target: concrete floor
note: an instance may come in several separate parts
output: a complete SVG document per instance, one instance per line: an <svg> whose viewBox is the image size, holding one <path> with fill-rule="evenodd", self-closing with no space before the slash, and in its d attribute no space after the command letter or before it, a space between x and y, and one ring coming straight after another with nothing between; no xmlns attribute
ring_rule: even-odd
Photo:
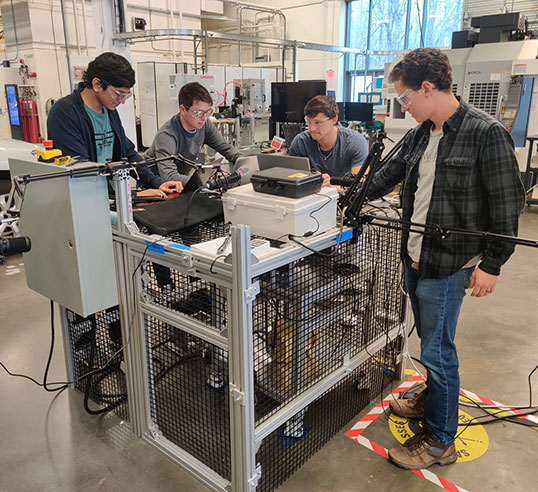
<svg viewBox="0 0 538 492"><path fill-rule="evenodd" d="M66 390L56 397L24 379L10 377L0 368L0 492L71 491L207 491L205 487L137 437L114 414L101 417L90 416L83 410L81 393ZM538 249L518 247L513 257L504 268L495 295L482 299L466 298L457 334L463 388L507 404L528 404L529 396L527 375L538 362L538 313L537 309L538 277ZM278 490L284 492L305 492L386 491L401 490L418 492L439 490L438 486L410 472L400 470L378 455L345 437L343 432L334 438ZM0 268L0 360L12 370L42 379L49 346L49 301L27 288L21 257L16 255ZM496 423L485 427L489 436L489 449L481 458L445 467L432 467L431 471L469 491L537 491L538 475L537 459L538 431L509 423ZM387 447L397 442L388 432L386 417L382 416L367 429L366 437ZM538 207L525 210L521 221L520 236L538 239ZM48 380L63 381L65 371L61 345L57 343L57 350ZM534 405L538 404L538 374L534 376ZM411 354L418 356L416 334L410 341Z"/></svg>

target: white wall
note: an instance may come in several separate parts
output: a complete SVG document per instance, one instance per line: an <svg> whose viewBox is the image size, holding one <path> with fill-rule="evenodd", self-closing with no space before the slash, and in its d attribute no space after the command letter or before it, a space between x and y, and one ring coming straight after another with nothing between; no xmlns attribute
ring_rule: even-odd
<svg viewBox="0 0 538 492"><path fill-rule="evenodd" d="M37 76L26 83L36 86L38 111L42 135L46 137L46 125L45 104L48 99L56 99L70 92L65 45L65 36L59 0L30 0L29 7L33 43L20 49L19 56ZM341 0L326 0L316 5L305 5L308 0L254 0L249 3L280 9L285 13L287 20L288 39L334 45L343 45L344 35L341 26L345 17L345 2ZM191 17L206 13L229 15L233 10L229 4L214 0L129 0L130 7L127 14L127 29L132 31L132 17L144 17L147 22L146 29L202 29L202 19ZM83 66L85 60L92 60L100 50L96 45L91 2L75 0L75 11L72 2L64 2L68 38L73 66ZM327 79L328 87L342 94L343 57L339 54L298 49L298 79ZM193 63L193 41L161 40L130 45L131 59L134 68L139 61L182 61ZM236 65L238 58L236 46L214 48L210 54L210 63ZM17 67L10 70L0 67L0 83L22 83L16 73ZM280 38L279 24L275 19L275 25L264 28L259 34L267 37ZM204 21L204 29L208 24L214 30L236 27L234 22ZM280 50L261 49L257 54L267 54L280 65ZM241 55L245 62L253 60L254 53L252 48L244 48ZM6 134L6 117L0 114L0 127L2 136ZM287 72L291 75L291 51L287 50ZM255 13L245 11L245 19L253 21ZM0 99L0 107L7 107L3 90ZM8 58L14 58L15 50L10 48L7 53ZM334 71L334 78L327 78L327 72ZM149 4L155 10L150 13L147 9ZM173 15L167 13L171 8Z"/></svg>
<svg viewBox="0 0 538 492"><path fill-rule="evenodd" d="M286 15L287 39L314 43L344 46L345 41L345 2L341 0L326 0L319 2L304 0L250 0L250 4L281 10ZM297 79L326 79L328 84L328 89L336 90L338 95L342 94L343 85L344 59L343 54L299 49L297 53L298 68ZM227 63L234 64L238 63L238 50L236 45L231 46L222 44L212 46L210 53L210 62L222 64ZM223 30L236 31L236 22L202 21L203 29L219 31ZM259 32L260 37L280 38L280 19L275 17L273 28L269 27ZM280 65L282 53L279 49L259 48L260 54L267 54L274 65ZM249 65L255 61L252 51L248 46L243 46L241 53L241 65ZM292 50L287 50L286 54L287 80L292 80L293 75L292 64ZM226 4L224 10L226 18L236 18L236 7ZM253 23L255 12L245 10L243 16L244 24ZM334 78L327 78L329 70L334 74Z"/></svg>
<svg viewBox="0 0 538 492"><path fill-rule="evenodd" d="M316 5L304 5L309 2L302 0L278 0L278 8L282 10L286 16L288 25L288 38L307 42L334 45L343 45L345 38L345 3L340 0L328 0ZM297 54L299 79L327 79L327 89L337 90L337 96L342 87L339 79L343 79L343 54L339 53L305 50L299 49ZM334 78L327 77L329 70L334 72Z"/></svg>
<svg viewBox="0 0 538 492"><path fill-rule="evenodd" d="M42 137L46 135L46 124L45 103L49 98L56 99L71 92L66 58L64 28L59 0L32 0L29 6L31 29L33 43L19 48L18 58L23 59L30 72L36 72L38 76L25 82L36 87L36 99ZM93 21L92 8L90 2L75 1L76 15L71 2L64 2L67 30L67 38L70 46L71 66L83 66L96 55L95 36L95 27ZM152 0L151 7L158 9L169 9L171 4L175 13L173 17L169 14L156 12L149 12L135 8L128 12L127 20L128 30L132 30L132 16L145 17L148 23L146 28L161 29L175 28L192 29L200 29L200 19L181 17L178 13L200 15L200 1L185 2L180 0ZM193 45L192 41L181 41L177 40L139 43L131 45L131 62L135 68L138 61L178 61L182 60L192 63ZM22 83L21 78L17 75L18 63L14 62L11 72L0 66L0 83ZM5 127L5 117L0 115L1 135L9 135L9 126ZM143 0L129 0L130 4L138 5L142 9L147 9L148 2ZM16 51L13 47L6 52L7 58L14 58ZM3 90L0 99L0 107L7 107Z"/></svg>

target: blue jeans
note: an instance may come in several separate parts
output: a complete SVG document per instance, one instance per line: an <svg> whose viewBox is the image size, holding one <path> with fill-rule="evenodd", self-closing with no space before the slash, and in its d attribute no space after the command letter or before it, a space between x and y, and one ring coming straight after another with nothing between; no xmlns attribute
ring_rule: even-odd
<svg viewBox="0 0 538 492"><path fill-rule="evenodd" d="M427 371L427 394L424 404L424 423L438 441L445 444L453 443L457 431L458 421L458 404L460 383L458 370L459 366L456 347L454 340L461 305L474 268L461 269L452 275L444 278L434 279L420 277L418 271L412 268L410 258L405 258L405 281L410 298L418 335L421 341L421 361Z"/></svg>

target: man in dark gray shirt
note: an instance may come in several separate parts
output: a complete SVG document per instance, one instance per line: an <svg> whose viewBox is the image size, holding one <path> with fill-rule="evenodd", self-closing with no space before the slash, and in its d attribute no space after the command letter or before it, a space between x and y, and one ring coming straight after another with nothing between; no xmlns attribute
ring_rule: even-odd
<svg viewBox="0 0 538 492"><path fill-rule="evenodd" d="M233 163L243 155L229 143L225 141L213 123L208 119L212 112L211 108L213 101L207 89L197 82L185 84L180 90L178 96L179 112L161 127L152 144L145 154L146 159L159 158L176 154L192 161L196 160L202 146L206 144L221 154L229 161ZM162 179L180 181L185 184L192 173L190 165L171 159L157 163L158 171Z"/></svg>
<svg viewBox="0 0 538 492"><path fill-rule="evenodd" d="M352 129L346 128L338 124L338 107L333 98L326 96L315 96L306 105L304 111L306 124L308 129L295 137L289 150L289 156L297 156L308 157L310 161L310 166L313 171L318 171L323 174L324 186L330 186L330 176L343 176L356 173L368 155L368 145L365 138L360 134Z"/></svg>

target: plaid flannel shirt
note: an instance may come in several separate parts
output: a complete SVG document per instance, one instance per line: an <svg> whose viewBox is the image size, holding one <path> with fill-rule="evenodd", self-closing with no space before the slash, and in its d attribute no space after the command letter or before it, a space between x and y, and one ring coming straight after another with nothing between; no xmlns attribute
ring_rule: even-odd
<svg viewBox="0 0 538 492"><path fill-rule="evenodd" d="M426 221L427 225L436 225L449 229L457 228L472 231L484 231L517 237L518 227L518 218L524 206L525 194L511 136L497 120L462 101L457 110L443 125L443 135L439 143L432 195ZM424 235L419 264L419 273L426 278L439 278L449 276L461 268L478 253L483 254L478 268L488 273L498 275L502 266L512 254L515 246L509 243L483 237L454 234L444 238L432 235ZM404 180L402 195L403 219L408 222L413 214L414 196L417 186L419 162L428 144L432 122L428 120L418 126L408 134L398 154L380 169L372 181L372 186L368 193L368 198L378 198L391 191L396 184ZM408 231L403 232L402 254L406 254Z"/></svg>

